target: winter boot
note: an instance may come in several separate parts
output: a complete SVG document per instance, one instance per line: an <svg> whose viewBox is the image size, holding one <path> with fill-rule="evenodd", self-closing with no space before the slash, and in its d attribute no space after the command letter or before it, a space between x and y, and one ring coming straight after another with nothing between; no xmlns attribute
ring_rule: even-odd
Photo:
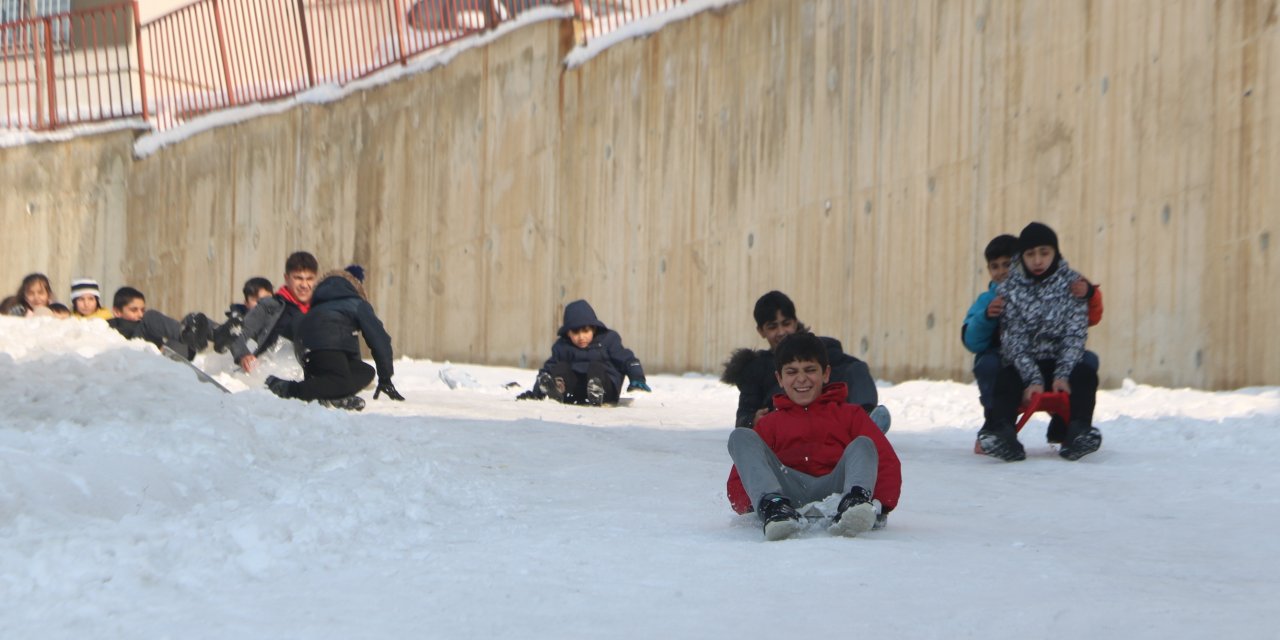
<svg viewBox="0 0 1280 640"><path fill-rule="evenodd" d="M180 339L183 344L187 346L193 356L206 348L212 335L212 327L210 321L203 313L195 312L184 317L181 324L182 328Z"/></svg>
<svg viewBox="0 0 1280 640"><path fill-rule="evenodd" d="M1072 420L1066 427L1066 439L1059 451L1059 455L1066 460L1075 461L1099 449L1102 441L1102 434L1098 429L1084 421Z"/></svg>
<svg viewBox="0 0 1280 640"><path fill-rule="evenodd" d="M271 392L279 397L288 399L293 397L292 390L292 385L291 381L279 378L273 375L269 375L265 380L265 384Z"/></svg>
<svg viewBox="0 0 1280 640"><path fill-rule="evenodd" d="M547 397L559 402L563 402L564 392L564 386L563 381L552 377L548 372L540 372L535 383L535 387L542 396Z"/></svg>
<svg viewBox="0 0 1280 640"><path fill-rule="evenodd" d="M762 521L765 538L770 541L782 540L795 534L803 528L800 516L789 499L778 494L767 494L761 498L757 512Z"/></svg>
<svg viewBox="0 0 1280 640"><path fill-rule="evenodd" d="M604 402L605 390L601 380L595 376L588 379L586 387L587 403L592 406L601 406Z"/></svg>
<svg viewBox="0 0 1280 640"><path fill-rule="evenodd" d="M860 486L854 486L842 498L837 508L837 512L829 529L830 534L852 537L872 529L876 522L877 515L875 506L872 502L871 494Z"/></svg>
<svg viewBox="0 0 1280 640"><path fill-rule="evenodd" d="M357 395L351 395L345 397L333 399L322 399L317 402L322 406L331 408L357 412L362 411L366 405L365 401Z"/></svg>
<svg viewBox="0 0 1280 640"><path fill-rule="evenodd" d="M982 453L1008 462L1025 460L1025 450L1017 438L1017 431L1013 423L1003 420L993 420L981 429L978 434L977 443Z"/></svg>

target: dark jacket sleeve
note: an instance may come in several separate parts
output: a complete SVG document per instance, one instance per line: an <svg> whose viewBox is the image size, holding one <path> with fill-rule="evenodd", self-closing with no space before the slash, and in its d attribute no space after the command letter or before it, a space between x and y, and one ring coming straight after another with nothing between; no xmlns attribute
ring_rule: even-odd
<svg viewBox="0 0 1280 640"><path fill-rule="evenodd" d="M391 338L374 311L372 305L361 299L356 307L356 320L360 330L363 335L375 362L379 382L389 381L394 374L392 345Z"/></svg>
<svg viewBox="0 0 1280 640"><path fill-rule="evenodd" d="M261 299L255 307L246 314L243 322L241 334L235 338L230 348L234 361L238 362L245 356L250 354L247 344L251 339L261 348L265 340L284 311L285 303L274 296Z"/></svg>
<svg viewBox="0 0 1280 640"><path fill-rule="evenodd" d="M607 356L618 371L623 373L631 382L645 382L645 374L641 364L632 351L623 345L620 335L612 331L612 339L604 341Z"/></svg>
<svg viewBox="0 0 1280 640"><path fill-rule="evenodd" d="M776 380L772 374L771 360L760 358L749 365L738 385L739 397L735 426L750 429L756 412L763 408L771 407L773 394L776 387Z"/></svg>

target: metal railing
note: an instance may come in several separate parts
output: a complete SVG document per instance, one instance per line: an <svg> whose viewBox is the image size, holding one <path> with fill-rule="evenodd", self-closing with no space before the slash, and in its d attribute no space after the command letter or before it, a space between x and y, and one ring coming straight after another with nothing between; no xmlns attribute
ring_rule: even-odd
<svg viewBox="0 0 1280 640"><path fill-rule="evenodd" d="M67 125L144 115L145 98L135 40L138 29L136 6L134 1L79 11L33 17L0 24L0 124L8 128L51 129Z"/></svg>
<svg viewBox="0 0 1280 640"><path fill-rule="evenodd" d="M78 122L141 116L162 131L198 115L226 108L288 97L317 85L348 83L469 35L494 28L528 10L544 6L572 6L583 39L597 37L627 23L681 4L685 0L200 0L139 26L135 1L108 7L49 15L0 24L0 88L5 106L0 123L9 128L50 129Z"/></svg>

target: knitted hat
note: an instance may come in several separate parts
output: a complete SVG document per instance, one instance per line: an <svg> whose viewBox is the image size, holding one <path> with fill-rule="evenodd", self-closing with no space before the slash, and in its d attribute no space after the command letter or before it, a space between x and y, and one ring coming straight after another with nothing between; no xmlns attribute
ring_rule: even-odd
<svg viewBox="0 0 1280 640"><path fill-rule="evenodd" d="M1047 245L1053 247L1055 253L1060 253L1057 235L1050 227L1038 222L1032 222L1023 229L1019 237L1018 246L1019 252L1024 252L1035 247Z"/></svg>
<svg viewBox="0 0 1280 640"><path fill-rule="evenodd" d="M73 301L83 296L90 295L97 297L101 300L101 295L99 285L94 279L76 279L71 282L71 294L70 299Z"/></svg>
<svg viewBox="0 0 1280 640"><path fill-rule="evenodd" d="M362 266L357 264L352 264L345 267L345 271L349 273L362 283L365 281L365 272Z"/></svg>

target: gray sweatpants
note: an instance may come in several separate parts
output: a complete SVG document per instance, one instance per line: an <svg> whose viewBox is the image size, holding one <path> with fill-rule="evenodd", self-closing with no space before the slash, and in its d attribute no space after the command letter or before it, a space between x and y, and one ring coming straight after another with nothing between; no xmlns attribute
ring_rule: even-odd
<svg viewBox="0 0 1280 640"><path fill-rule="evenodd" d="M812 476L784 466L754 430L746 428L735 428L729 438L728 449L753 507L758 507L761 498L768 494L779 494L788 498L798 507L813 502L823 500L833 494L845 495L853 486L859 486L873 493L878 472L878 454L873 441L862 435L847 445L839 461L829 474L822 476Z"/></svg>

